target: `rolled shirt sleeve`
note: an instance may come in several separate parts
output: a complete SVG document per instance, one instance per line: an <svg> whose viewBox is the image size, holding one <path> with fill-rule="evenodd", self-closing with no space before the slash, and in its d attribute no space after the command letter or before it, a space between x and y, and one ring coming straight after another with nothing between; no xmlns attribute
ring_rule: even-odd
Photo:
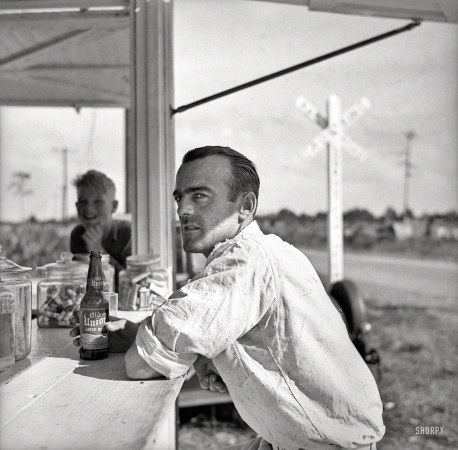
<svg viewBox="0 0 458 450"><path fill-rule="evenodd" d="M265 258L258 258L256 254L249 255L249 248L243 248L243 243L229 241L216 247L199 277L177 291L162 305L153 312L152 317L142 323L138 333L136 342L139 353L146 362L157 371L170 378L176 377L185 373L199 355L214 358L256 325L265 314L275 297L275 287L271 269Z"/></svg>
<svg viewBox="0 0 458 450"><path fill-rule="evenodd" d="M172 351L162 344L155 335L152 325L153 315L144 320L141 324L137 333L136 342L137 348L140 355L150 366L166 377L170 379L176 378L185 374L197 358L197 354L186 353L180 354Z"/></svg>
<svg viewBox="0 0 458 450"><path fill-rule="evenodd" d="M265 258L260 258L258 253L250 253L243 243L229 241L216 248L203 271L200 278L193 281L174 293L155 313L154 325L158 339L171 350L178 353L197 353L211 359L215 357L258 324L269 308L275 298L275 287L271 269Z"/></svg>

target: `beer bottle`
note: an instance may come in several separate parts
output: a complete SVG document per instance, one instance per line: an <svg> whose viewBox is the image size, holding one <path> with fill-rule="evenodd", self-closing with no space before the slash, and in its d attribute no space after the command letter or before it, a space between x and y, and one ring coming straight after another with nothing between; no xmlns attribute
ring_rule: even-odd
<svg viewBox="0 0 458 450"><path fill-rule="evenodd" d="M90 360L105 359L108 355L108 338L106 334L102 334L102 329L109 318L109 303L103 291L103 275L101 259L101 252L97 251L91 251L87 280L86 291L81 301L79 314L80 330L80 355L81 359Z"/></svg>

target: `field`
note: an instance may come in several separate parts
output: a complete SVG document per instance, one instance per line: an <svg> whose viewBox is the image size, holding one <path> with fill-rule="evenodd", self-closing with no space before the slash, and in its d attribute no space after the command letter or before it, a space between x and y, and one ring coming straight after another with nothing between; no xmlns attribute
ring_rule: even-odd
<svg viewBox="0 0 458 450"><path fill-rule="evenodd" d="M382 292L365 296L369 318L372 324L372 344L380 351L382 363L382 375L379 386L385 408L384 419L387 429L385 437L378 446L378 450L433 450L458 449L458 332L458 304L431 302L426 298L415 297L415 301L406 301L405 293L392 286L389 303ZM0 224L0 243L3 247L2 255L19 264L35 268L58 259L62 251L68 251L70 229L75 224L31 223L16 225ZM229 405L181 411L181 424L179 432L180 450L216 449L252 438L256 434L245 425ZM417 258L432 257L437 259L458 261L458 242L435 242L422 240L413 242L386 242L372 248L371 252L395 254ZM442 431L432 435L429 427L443 427ZM425 431L427 426L429 434L419 434Z"/></svg>

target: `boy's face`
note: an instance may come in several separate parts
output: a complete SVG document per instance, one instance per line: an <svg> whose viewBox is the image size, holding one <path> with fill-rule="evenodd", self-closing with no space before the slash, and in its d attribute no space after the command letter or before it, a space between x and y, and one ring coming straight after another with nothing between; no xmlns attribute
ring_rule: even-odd
<svg viewBox="0 0 458 450"><path fill-rule="evenodd" d="M239 213L241 205L240 195L234 202L229 200L230 194L231 166L227 158L217 155L213 155L183 164L178 171L176 181L174 196L177 203L182 232L184 250L189 253L203 253L206 257L210 254L216 244L236 235L239 228Z"/></svg>
<svg viewBox="0 0 458 450"><path fill-rule="evenodd" d="M91 228L100 225L105 232L111 227L112 219L112 214L116 211L117 205L117 200L114 199L114 193L111 191L104 193L92 187L84 186L77 189L77 195L78 199L76 205L79 219L85 228Z"/></svg>

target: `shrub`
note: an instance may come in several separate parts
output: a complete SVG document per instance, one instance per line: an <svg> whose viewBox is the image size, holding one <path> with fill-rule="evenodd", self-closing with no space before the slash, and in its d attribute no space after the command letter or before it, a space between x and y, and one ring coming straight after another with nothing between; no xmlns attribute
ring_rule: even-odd
<svg viewBox="0 0 458 450"><path fill-rule="evenodd" d="M2 256L6 257L17 264L24 266L35 268L57 260L63 251L69 251L70 232L72 225L56 223L43 223L30 221L18 224L0 224L0 243L2 246Z"/></svg>

